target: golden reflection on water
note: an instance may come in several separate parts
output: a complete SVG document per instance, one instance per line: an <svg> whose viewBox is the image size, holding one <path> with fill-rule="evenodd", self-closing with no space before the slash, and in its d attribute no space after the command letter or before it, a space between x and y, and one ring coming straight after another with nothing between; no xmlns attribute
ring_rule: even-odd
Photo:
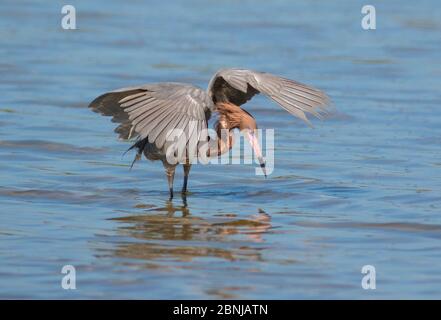
<svg viewBox="0 0 441 320"><path fill-rule="evenodd" d="M139 204L135 207L147 207L143 213L111 219L122 223L117 230L119 234L133 239L133 241L118 244L114 253L117 257L148 260L147 267L155 268L162 262L171 260L177 262L189 262L197 258L218 258L230 261L242 260L255 261L262 261L261 251L264 250L265 233L272 228L270 216L261 210L256 214L246 216L233 213L228 213L204 216L200 215L192 215L184 198L183 204L177 206L170 202L166 203L164 207L150 207L149 205Z"/></svg>

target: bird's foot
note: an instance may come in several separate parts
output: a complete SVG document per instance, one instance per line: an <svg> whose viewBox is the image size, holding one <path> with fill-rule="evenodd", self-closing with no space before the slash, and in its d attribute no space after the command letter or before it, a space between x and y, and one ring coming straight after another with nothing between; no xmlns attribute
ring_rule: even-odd
<svg viewBox="0 0 441 320"><path fill-rule="evenodd" d="M187 193L189 192L185 191L182 191L181 196L183 203L184 207L187 207Z"/></svg>

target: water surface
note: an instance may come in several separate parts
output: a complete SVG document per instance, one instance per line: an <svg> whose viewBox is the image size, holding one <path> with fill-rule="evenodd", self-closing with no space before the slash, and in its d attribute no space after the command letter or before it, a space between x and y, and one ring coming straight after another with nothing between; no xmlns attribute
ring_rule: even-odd
<svg viewBox="0 0 441 320"><path fill-rule="evenodd" d="M417 5L395 1L377 3L377 31L364 31L360 26L362 1L240 1L209 2L205 1L148 1L70 1L76 7L78 31L60 29L62 1L1 1L0 10L0 298L136 298L165 299L238 298L275 299L314 298L441 298L441 155L440 75L441 27L438 1L419 1ZM255 115L260 128L275 128L275 170L267 180L255 175L252 165L193 166L190 178L191 193L184 202L178 195L170 204L162 164L142 161L129 171L132 155L121 158L129 143L118 141L112 131L115 124L85 108L96 95L116 88L150 82L167 81L189 82L205 88L216 69L233 66L245 67L279 74L320 87L331 96L340 113L311 129L259 96L244 107ZM377 270L377 289L368 291L361 289L361 267L372 264ZM77 290L61 289L61 268L68 263L77 269ZM183 171L177 170L176 186L179 190Z"/></svg>

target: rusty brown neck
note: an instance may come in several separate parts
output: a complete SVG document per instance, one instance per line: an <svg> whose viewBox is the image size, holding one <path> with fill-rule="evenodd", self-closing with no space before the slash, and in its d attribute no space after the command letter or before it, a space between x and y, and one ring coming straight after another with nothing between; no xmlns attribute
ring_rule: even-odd
<svg viewBox="0 0 441 320"><path fill-rule="evenodd" d="M219 156L227 152L232 149L234 142L232 129L232 125L231 124L226 116L221 114L219 117L218 121L215 126L216 133L218 138L217 143L217 156Z"/></svg>
<svg viewBox="0 0 441 320"><path fill-rule="evenodd" d="M238 106L231 103L221 102L216 104L216 109L219 114L219 118L214 128L217 133L217 144L211 146L208 152L208 156L212 156L216 155L219 156L231 150L234 144L233 134L232 130L236 128L240 130L247 129L253 130L257 128L254 118L248 113Z"/></svg>
<svg viewBox="0 0 441 320"><path fill-rule="evenodd" d="M234 143L233 134L232 130L240 124L240 119L239 114L241 108L231 103L216 103L216 111L218 111L219 115L218 121L215 123L214 128L217 134L217 143L211 145L208 151L208 156L219 156L227 152L232 149Z"/></svg>

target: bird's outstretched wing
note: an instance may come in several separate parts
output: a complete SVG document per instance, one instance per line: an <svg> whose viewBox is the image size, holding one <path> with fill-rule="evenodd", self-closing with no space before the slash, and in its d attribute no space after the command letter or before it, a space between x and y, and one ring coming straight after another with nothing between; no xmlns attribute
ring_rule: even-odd
<svg viewBox="0 0 441 320"><path fill-rule="evenodd" d="M209 84L208 89L208 93L214 102L230 102L239 106L245 103L255 95L261 93L273 100L290 113L309 123L305 113L309 113L319 118L327 114L329 110L330 100L325 93L317 89L295 81L266 73L243 69L221 69L214 75Z"/></svg>
<svg viewBox="0 0 441 320"><path fill-rule="evenodd" d="M125 88L103 94L90 103L89 108L106 116L112 116L112 122L121 123L115 130L123 140L138 136L142 139L148 138L149 143L154 143L159 149L163 147L172 129L181 129L184 135L176 137L177 141L185 143L197 135L201 135L202 129L207 129L207 120L213 107L213 103L205 91L197 87L179 83L159 83L145 85L137 87ZM199 141L199 136L196 136L196 141Z"/></svg>

